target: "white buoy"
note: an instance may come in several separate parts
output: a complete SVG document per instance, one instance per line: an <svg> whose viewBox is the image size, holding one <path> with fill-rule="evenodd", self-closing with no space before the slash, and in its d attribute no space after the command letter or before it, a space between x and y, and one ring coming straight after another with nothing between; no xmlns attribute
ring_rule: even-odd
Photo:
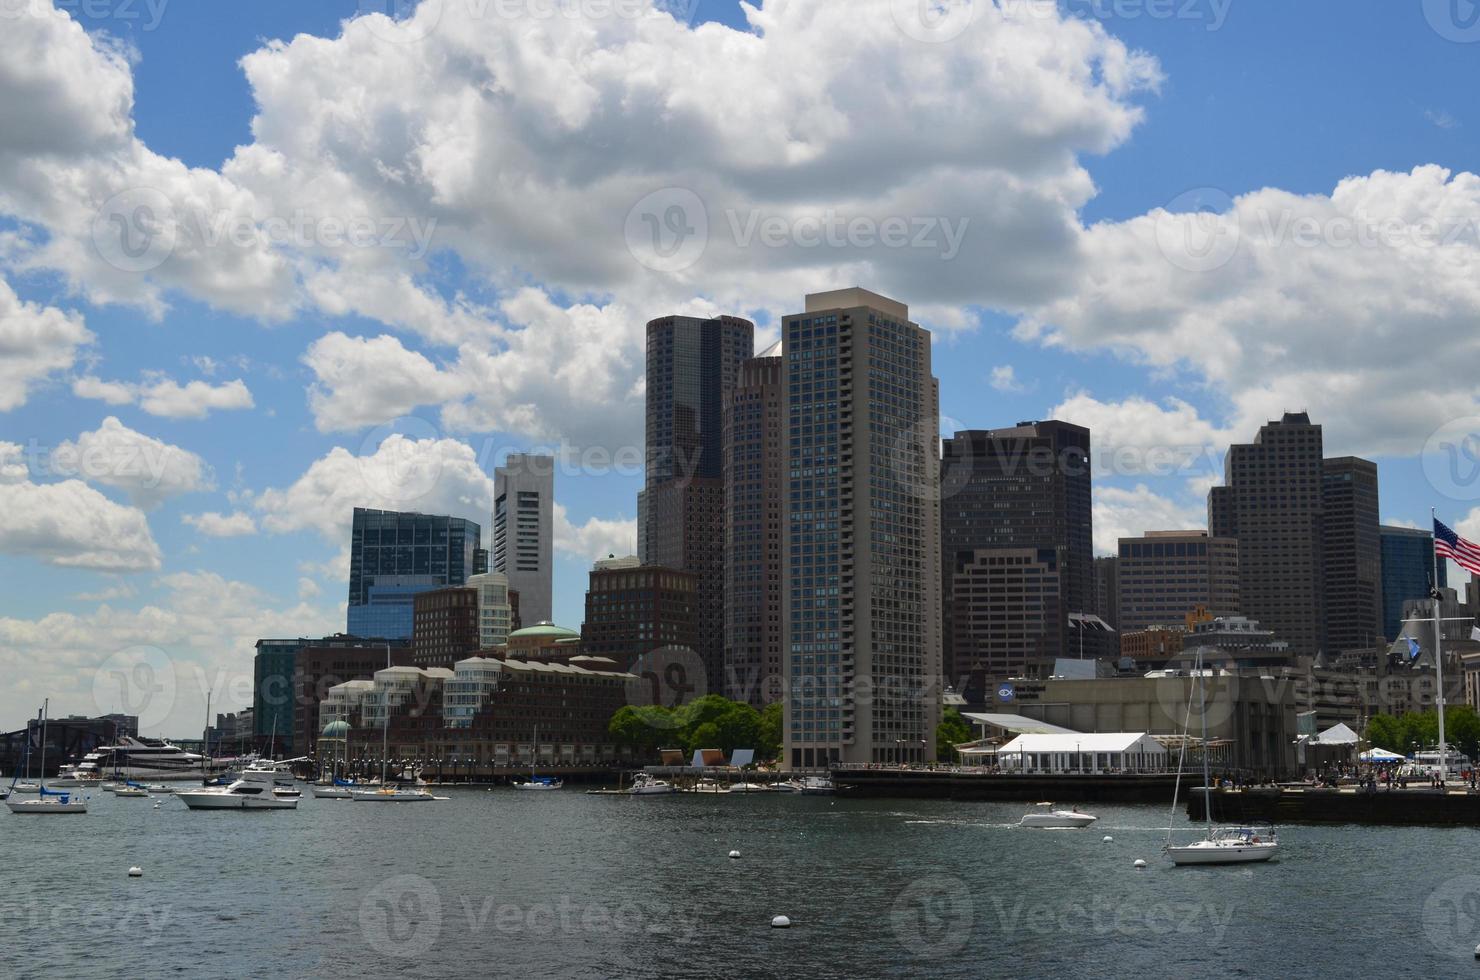
<svg viewBox="0 0 1480 980"><path fill-rule="evenodd" d="M133 866L129 868L127 873L129 877L141 877L143 874L142 868L138 866Z"/></svg>
<svg viewBox="0 0 1480 980"><path fill-rule="evenodd" d="M1102 838L1102 843L1109 843L1113 842L1113 836L1107 835Z"/></svg>
<svg viewBox="0 0 1480 980"><path fill-rule="evenodd" d="M1146 867L1146 862L1141 859L1136 859L1133 864L1134 867L1138 869L1142 869Z"/></svg>
<svg viewBox="0 0 1480 980"><path fill-rule="evenodd" d="M774 928L789 928L791 924L791 920L786 915L778 915L772 918L771 925Z"/></svg>
<svg viewBox="0 0 1480 980"><path fill-rule="evenodd" d="M739 859L741 856L741 852L738 850L730 850L727 856L731 859Z"/></svg>

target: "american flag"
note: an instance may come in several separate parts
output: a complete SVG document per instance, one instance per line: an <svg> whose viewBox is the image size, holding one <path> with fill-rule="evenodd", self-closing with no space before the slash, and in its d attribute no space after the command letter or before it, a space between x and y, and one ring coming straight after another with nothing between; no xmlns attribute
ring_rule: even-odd
<svg viewBox="0 0 1480 980"><path fill-rule="evenodd" d="M1436 519L1434 519L1434 532L1435 552L1438 557L1451 559L1462 568L1474 574L1480 574L1480 546L1460 537L1449 527Z"/></svg>

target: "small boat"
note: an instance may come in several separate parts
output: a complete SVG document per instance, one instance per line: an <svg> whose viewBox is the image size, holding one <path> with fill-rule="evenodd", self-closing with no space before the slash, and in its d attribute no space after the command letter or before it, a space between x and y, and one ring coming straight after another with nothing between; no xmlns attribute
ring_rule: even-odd
<svg viewBox="0 0 1480 980"><path fill-rule="evenodd" d="M352 781L336 778L331 781L322 781L310 785L310 791L313 797L331 799L351 799L353 790L363 788L363 784Z"/></svg>
<svg viewBox="0 0 1480 980"><path fill-rule="evenodd" d="M146 785L145 789L148 793L157 795L172 794L176 791L176 788L163 784L156 783Z"/></svg>
<svg viewBox="0 0 1480 980"><path fill-rule="evenodd" d="M1278 840L1271 828L1219 828L1210 832L1206 839L1186 845L1169 846L1165 850L1176 866L1249 863L1266 861L1274 857L1278 849Z"/></svg>
<svg viewBox="0 0 1480 980"><path fill-rule="evenodd" d="M68 791L47 790L44 783L47 716L49 701L44 701L41 716L41 771L43 775L35 791L39 794L36 799L16 800L5 799L6 806L15 814L86 814L88 807L87 799ZM27 741L27 755L30 746ZM12 790L18 785L13 783Z"/></svg>
<svg viewBox="0 0 1480 980"><path fill-rule="evenodd" d="M639 773L634 779L632 785L627 791L629 795L665 795L675 793L676 789L671 783L658 779L647 773Z"/></svg>
<svg viewBox="0 0 1480 980"><path fill-rule="evenodd" d="M295 809L298 803L296 798L285 799L274 796L269 785L257 780L239 779L224 787L209 787L177 792L176 796L184 802L188 808L197 810L212 809Z"/></svg>
<svg viewBox="0 0 1480 980"><path fill-rule="evenodd" d="M437 799L425 790L412 787L383 786L377 789L357 790L351 790L351 799L355 801L370 802L410 802L431 801Z"/></svg>
<svg viewBox="0 0 1480 980"><path fill-rule="evenodd" d="M687 792L706 794L726 794L730 792L730 787L717 781L709 779L704 779L699 781L690 788Z"/></svg>
<svg viewBox="0 0 1480 980"><path fill-rule="evenodd" d="M772 787L764 784L747 782L743 780L733 784L729 787L729 792L733 794L740 793L768 793L773 791Z"/></svg>
<svg viewBox="0 0 1480 980"><path fill-rule="evenodd" d="M1077 808L1069 811L1050 809L1053 803L1038 803L1039 810L1024 815L1019 822L1019 826L1031 828L1052 829L1074 829L1088 827L1098 820L1095 816L1079 812Z"/></svg>
<svg viewBox="0 0 1480 980"><path fill-rule="evenodd" d="M128 782L121 785L115 786L112 791L115 796L120 797L127 797L148 798L149 792L144 785Z"/></svg>
<svg viewBox="0 0 1480 980"><path fill-rule="evenodd" d="M563 788L563 780L557 777L541 777L533 776L528 780L516 781L511 785L518 790L557 790Z"/></svg>
<svg viewBox="0 0 1480 980"><path fill-rule="evenodd" d="M801 784L801 792L805 795L832 795L836 793L836 788L831 779L823 776L809 776L802 779Z"/></svg>

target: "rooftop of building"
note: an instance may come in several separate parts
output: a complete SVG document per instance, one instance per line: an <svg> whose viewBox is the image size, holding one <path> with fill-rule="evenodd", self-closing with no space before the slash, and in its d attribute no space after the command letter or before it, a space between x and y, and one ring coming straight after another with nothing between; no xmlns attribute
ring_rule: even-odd
<svg viewBox="0 0 1480 980"><path fill-rule="evenodd" d="M580 633L546 621L509 633L509 639L547 637L580 639Z"/></svg>
<svg viewBox="0 0 1480 980"><path fill-rule="evenodd" d="M805 313L812 313L836 309L871 308L892 316L908 320L908 305L861 287L854 286L846 288L809 294L805 298Z"/></svg>

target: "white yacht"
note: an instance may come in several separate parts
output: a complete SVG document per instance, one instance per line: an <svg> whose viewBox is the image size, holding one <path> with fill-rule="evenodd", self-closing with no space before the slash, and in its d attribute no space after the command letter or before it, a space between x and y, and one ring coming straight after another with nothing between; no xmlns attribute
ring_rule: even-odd
<svg viewBox="0 0 1480 980"><path fill-rule="evenodd" d="M368 802L409 802L432 801L436 799L432 794L423 789L410 786L402 787L391 785L385 785L377 788L361 790L351 790L351 799L355 801Z"/></svg>
<svg viewBox="0 0 1480 980"><path fill-rule="evenodd" d="M1019 825L1023 827L1047 829L1076 829L1088 827L1098 820L1095 816L1079 812L1076 808L1068 811L1052 809L1053 803L1039 803L1039 809L1022 816Z"/></svg>
<svg viewBox="0 0 1480 980"><path fill-rule="evenodd" d="M147 788L143 785L132 783L126 783L115 786L112 790L113 795L120 797L125 797L146 798L149 794Z"/></svg>
<svg viewBox="0 0 1480 980"><path fill-rule="evenodd" d="M79 783L102 778L104 774L125 780L192 780L224 774L238 760L206 759L199 753L185 751L165 740L124 736L112 745L102 746L89 753L67 774Z"/></svg>
<svg viewBox="0 0 1480 980"><path fill-rule="evenodd" d="M627 792L631 795L664 795L676 792L675 787L669 782L655 778L646 772L637 774Z"/></svg>
<svg viewBox="0 0 1480 980"><path fill-rule="evenodd" d="M224 787L206 787L198 789L178 791L175 795L191 809L295 809L298 804L298 798L281 798L274 795L270 783L254 780L239 779Z"/></svg>
<svg viewBox="0 0 1480 980"><path fill-rule="evenodd" d="M755 793L764 793L773 792L772 787L759 783L754 783L742 780L742 781L731 784L728 791L732 794Z"/></svg>
<svg viewBox="0 0 1480 980"><path fill-rule="evenodd" d="M833 795L836 791L836 787L830 778L825 776L807 776L801 780L801 792L805 795Z"/></svg>

